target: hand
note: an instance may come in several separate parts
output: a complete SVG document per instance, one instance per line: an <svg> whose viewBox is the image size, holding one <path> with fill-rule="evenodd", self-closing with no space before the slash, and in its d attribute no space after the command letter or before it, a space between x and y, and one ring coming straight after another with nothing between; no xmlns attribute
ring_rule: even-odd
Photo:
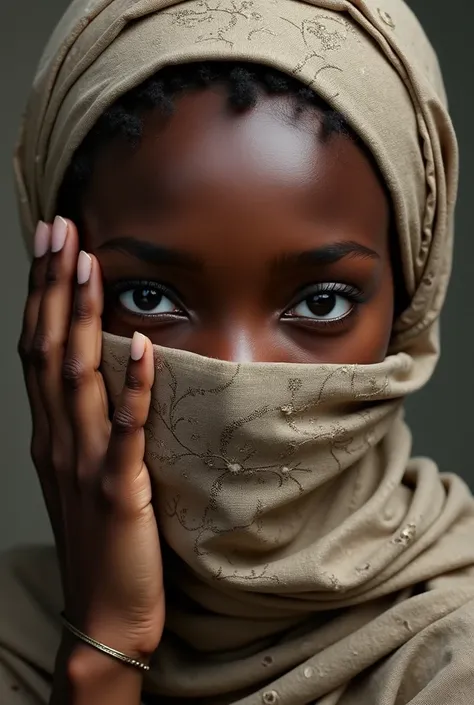
<svg viewBox="0 0 474 705"><path fill-rule="evenodd" d="M19 348L33 418L32 454L54 533L63 585L66 616L78 628L93 638L128 655L145 657L155 650L162 636L165 609L159 536L151 501L152 495L149 473L144 462L144 425L148 415L154 374L153 353L150 341L139 333L134 336L125 386L110 423L107 395L99 368L101 360L103 296L100 269L96 259L78 251L78 233L72 222L57 218L53 226L40 223L36 237L36 256L31 269L30 284Z"/></svg>

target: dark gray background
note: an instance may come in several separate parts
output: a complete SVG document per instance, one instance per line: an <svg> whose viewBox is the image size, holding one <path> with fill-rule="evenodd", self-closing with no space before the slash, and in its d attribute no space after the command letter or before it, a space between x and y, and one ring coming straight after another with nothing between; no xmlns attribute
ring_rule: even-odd
<svg viewBox="0 0 474 705"><path fill-rule="evenodd" d="M0 152L2 235L5 249L0 257L0 302L2 339L1 366L0 446L2 453L0 495L0 550L16 543L50 540L50 529L32 464L29 459L30 420L16 350L26 286L28 267L20 239L13 192L10 161L19 119L39 55L51 29L68 3L68 0L25 0L21 3L0 2L0 67L1 75ZM443 356L435 377L428 388L409 401L408 413L415 439L415 452L435 457L443 471L457 472L466 478L474 489L474 471L471 441L473 412L471 404L474 388L474 337L473 333L474 241L472 234L472 190L474 183L474 140L471 128L474 116L472 77L474 52L471 33L474 22L474 3L461 0L411 0L410 4L421 20L439 54L446 81L454 123L457 129L461 148L461 183L457 219L457 243L454 272L449 298L443 318Z"/></svg>

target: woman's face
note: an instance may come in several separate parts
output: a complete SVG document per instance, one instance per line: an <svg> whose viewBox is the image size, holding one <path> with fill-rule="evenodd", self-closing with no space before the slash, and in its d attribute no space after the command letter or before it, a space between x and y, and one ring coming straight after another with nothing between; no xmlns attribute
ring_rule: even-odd
<svg viewBox="0 0 474 705"><path fill-rule="evenodd" d="M377 173L362 150L346 136L334 135L325 142L319 135L319 117L315 109L307 110L296 123L292 118L292 100L287 97L263 97L254 109L239 115L228 108L226 92L215 89L198 91L177 99L175 116L166 120L156 115L148 117L143 142L133 154L119 143L109 147L98 160L84 208L82 246L97 256L103 271L106 296L104 327L110 333L131 337L136 329L144 333L156 344L190 351L209 357L242 362L332 363L365 364L381 361L386 355L393 320L394 298L389 236L390 207Z"/></svg>

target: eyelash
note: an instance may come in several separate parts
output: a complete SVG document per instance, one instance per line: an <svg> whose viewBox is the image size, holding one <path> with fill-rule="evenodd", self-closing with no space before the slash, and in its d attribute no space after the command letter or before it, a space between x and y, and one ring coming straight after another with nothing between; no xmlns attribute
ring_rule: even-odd
<svg viewBox="0 0 474 705"><path fill-rule="evenodd" d="M186 307L181 303L179 296L175 293L171 287L165 284L154 281L140 280L129 280L119 282L111 285L113 304L121 308L121 310L130 315L146 320L160 319L164 315L178 317L182 317ZM129 311L122 306L119 300L121 294L131 290L140 288L144 289L148 288L159 292L164 296L170 299L175 305L179 312L172 314L141 314Z"/></svg>
<svg viewBox="0 0 474 705"><path fill-rule="evenodd" d="M360 289L351 285L334 282L323 282L325 283L320 283L306 287L298 293L298 298L295 297L295 304L310 296L321 293L335 293L343 295L349 299L359 303L363 302L364 298L363 294Z"/></svg>
<svg viewBox="0 0 474 705"><path fill-rule="evenodd" d="M362 291L355 286L334 282L327 282L309 286L299 292L291 304L282 315L282 320L303 322L308 325L328 328L339 326L347 321L356 311L356 306L365 302L367 298ZM186 307L181 303L180 298L169 285L155 281L135 280L117 282L111 285L113 303L128 314L149 321L171 316L183 318L186 314ZM289 312L309 298L322 293L334 293L344 297L354 305L347 314L339 318L325 321L320 319L314 319L290 314ZM171 301L179 309L177 313L143 314L129 311L119 302L120 295L136 288L148 288L158 291Z"/></svg>
<svg viewBox="0 0 474 705"><path fill-rule="evenodd" d="M288 307L282 317L283 321L295 324L313 330L317 330L321 333L337 332L345 329L348 323L358 312L358 304L364 303L367 299L366 295L358 288L349 284L343 284L339 282L324 282L311 286L307 287L298 293L290 307ZM332 294L345 298L350 305L350 309L345 313L336 318L325 320L321 318L314 318L290 313L293 309L307 302L309 298L322 294Z"/></svg>

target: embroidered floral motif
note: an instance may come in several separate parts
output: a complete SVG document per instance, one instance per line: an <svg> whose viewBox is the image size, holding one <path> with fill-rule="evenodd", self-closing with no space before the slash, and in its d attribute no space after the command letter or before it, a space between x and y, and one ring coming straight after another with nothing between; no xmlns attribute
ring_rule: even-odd
<svg viewBox="0 0 474 705"><path fill-rule="evenodd" d="M326 54L340 49L347 40L350 34L355 39L355 34L351 25L343 18L332 17L319 13L314 19L304 20L299 24L284 17L279 18L285 23L293 27L300 34L305 46L305 56L295 66L293 73L297 76L305 70L308 64L316 60L315 65L323 63L323 65L319 65L315 72L312 83L314 83L322 71L328 70L342 71L341 67L334 63L327 63Z"/></svg>
<svg viewBox="0 0 474 705"><path fill-rule="evenodd" d="M211 26L212 28L202 33L195 39L195 43L210 42L223 42L233 48L234 43L230 38L230 34L240 21L247 23L260 23L262 26L252 27L249 31L247 37L250 40L256 32L269 31L262 24L263 17L260 13L254 10L254 2L250 0L232 0L226 4L222 2L213 2L206 0L201 2L194 3L193 9L184 7L166 12L172 16L174 25L192 29L199 27L205 28Z"/></svg>
<svg viewBox="0 0 474 705"><path fill-rule="evenodd" d="M162 529L171 546L187 546L185 556L194 555L197 564L216 580L270 585L278 582L278 572L272 569L273 563L249 564L247 556L251 546L263 557L266 551L283 549L308 521L306 500L314 489L354 466L383 435L398 407L398 402L378 405L373 402L389 397L389 383L385 376L373 378L358 366L318 366L316 375L299 376L290 365L287 372L261 378L263 389L256 388L254 380L249 381L246 368L228 363L209 362L200 377L189 360L182 365L175 350L156 354L157 375L147 427L146 461L149 466L159 505L159 516L166 516ZM104 374L115 386L115 394L119 395L128 359L115 346L104 348ZM334 593L343 589L340 579L334 573L321 574ZM357 509L358 484L356 480L350 511ZM407 545L411 539L410 528L397 539ZM284 511L284 522L277 519L281 508L291 506L291 512Z"/></svg>
<svg viewBox="0 0 474 705"><path fill-rule="evenodd" d="M260 6L252 0L202 0L189 7L180 5L163 11L169 16L172 25L192 30L202 30L191 39L194 44L207 43L223 43L233 50L235 46L237 33L242 42L242 27L246 28L246 38L249 43L263 35L279 36L286 42L293 39L289 33L294 32L303 46L303 56L294 67L293 72L297 78L303 73L307 73L308 65L314 66L313 84L322 71L331 70L341 72L342 68L332 60L328 61L328 55L335 55L349 39L359 41L352 24L344 18L315 10L311 18L304 18L300 22L283 17L277 17L281 24L279 32L276 26L274 16L271 23L266 22ZM268 11L273 13L273 3L268 0ZM274 12L278 12L278 6L274 5Z"/></svg>

